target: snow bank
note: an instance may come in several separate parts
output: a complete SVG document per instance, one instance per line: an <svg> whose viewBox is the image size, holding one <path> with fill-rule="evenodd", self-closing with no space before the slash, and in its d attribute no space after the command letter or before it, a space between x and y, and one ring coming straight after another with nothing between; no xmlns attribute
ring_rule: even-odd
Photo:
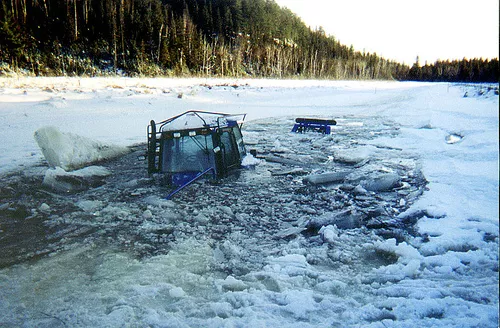
<svg viewBox="0 0 500 328"><path fill-rule="evenodd" d="M39 129L34 133L34 137L50 167L60 167L67 171L83 167L89 164L123 155L128 152L128 148L104 143L81 136L71 133L64 133L54 126L48 126Z"/></svg>

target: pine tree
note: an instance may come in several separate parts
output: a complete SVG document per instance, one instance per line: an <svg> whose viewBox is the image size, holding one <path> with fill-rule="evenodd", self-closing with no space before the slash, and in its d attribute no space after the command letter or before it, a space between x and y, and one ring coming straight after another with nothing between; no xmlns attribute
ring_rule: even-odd
<svg viewBox="0 0 500 328"><path fill-rule="evenodd" d="M6 13L2 21L0 21L0 61L5 61L12 62L16 66L22 61L26 48L26 41L21 31L21 27L17 24L12 14Z"/></svg>

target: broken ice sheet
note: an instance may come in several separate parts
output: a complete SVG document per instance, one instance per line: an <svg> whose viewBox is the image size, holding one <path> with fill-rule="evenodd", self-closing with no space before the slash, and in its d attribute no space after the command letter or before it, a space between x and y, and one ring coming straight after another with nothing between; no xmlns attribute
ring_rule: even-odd
<svg viewBox="0 0 500 328"><path fill-rule="evenodd" d="M101 166L91 166L78 170L67 172L59 167L52 169L48 169L45 174L43 181L43 185L44 185L55 191L65 193L75 192L85 190L89 188L99 186L103 184L103 179L112 174L109 170Z"/></svg>
<svg viewBox="0 0 500 328"><path fill-rule="evenodd" d="M128 148L104 143L71 133L63 133L57 127L51 126L47 126L39 129L34 133L34 137L50 167L60 167L67 171L80 168L93 163L123 155L129 152Z"/></svg>

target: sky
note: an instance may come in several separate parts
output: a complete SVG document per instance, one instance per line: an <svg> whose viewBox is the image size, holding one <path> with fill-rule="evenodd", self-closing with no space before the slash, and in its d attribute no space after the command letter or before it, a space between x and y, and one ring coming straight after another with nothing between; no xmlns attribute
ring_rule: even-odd
<svg viewBox="0 0 500 328"><path fill-rule="evenodd" d="M357 51L375 52L382 57L413 65L418 55L421 64L433 63L437 60L472 58L499 58L499 0L420 0L416 1L396 0L275 0L279 5L287 7L299 16L311 28L322 27L325 31L347 46L353 45Z"/></svg>

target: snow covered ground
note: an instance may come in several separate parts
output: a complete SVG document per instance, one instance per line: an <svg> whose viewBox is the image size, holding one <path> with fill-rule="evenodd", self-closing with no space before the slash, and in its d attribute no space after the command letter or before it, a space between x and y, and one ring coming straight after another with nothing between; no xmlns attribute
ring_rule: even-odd
<svg viewBox="0 0 500 328"><path fill-rule="evenodd" d="M2 250L0 277L0 327L114 327L118 326L159 327L358 327L498 327L499 138L498 85L485 86L386 82L90 78L0 78L0 246ZM143 152L149 120L162 120L191 109L248 114L243 133L248 148L255 148L263 158L256 167L245 169L218 184L202 181L167 201L162 198L168 190L146 176L146 164L136 158ZM129 155L72 172L49 168L33 135L40 128L49 141L81 140L62 151L80 159L100 158L95 149L109 150L112 144L131 147ZM332 136L289 133L296 116L316 116L338 120ZM341 175L332 185L311 183L322 173Z"/></svg>

